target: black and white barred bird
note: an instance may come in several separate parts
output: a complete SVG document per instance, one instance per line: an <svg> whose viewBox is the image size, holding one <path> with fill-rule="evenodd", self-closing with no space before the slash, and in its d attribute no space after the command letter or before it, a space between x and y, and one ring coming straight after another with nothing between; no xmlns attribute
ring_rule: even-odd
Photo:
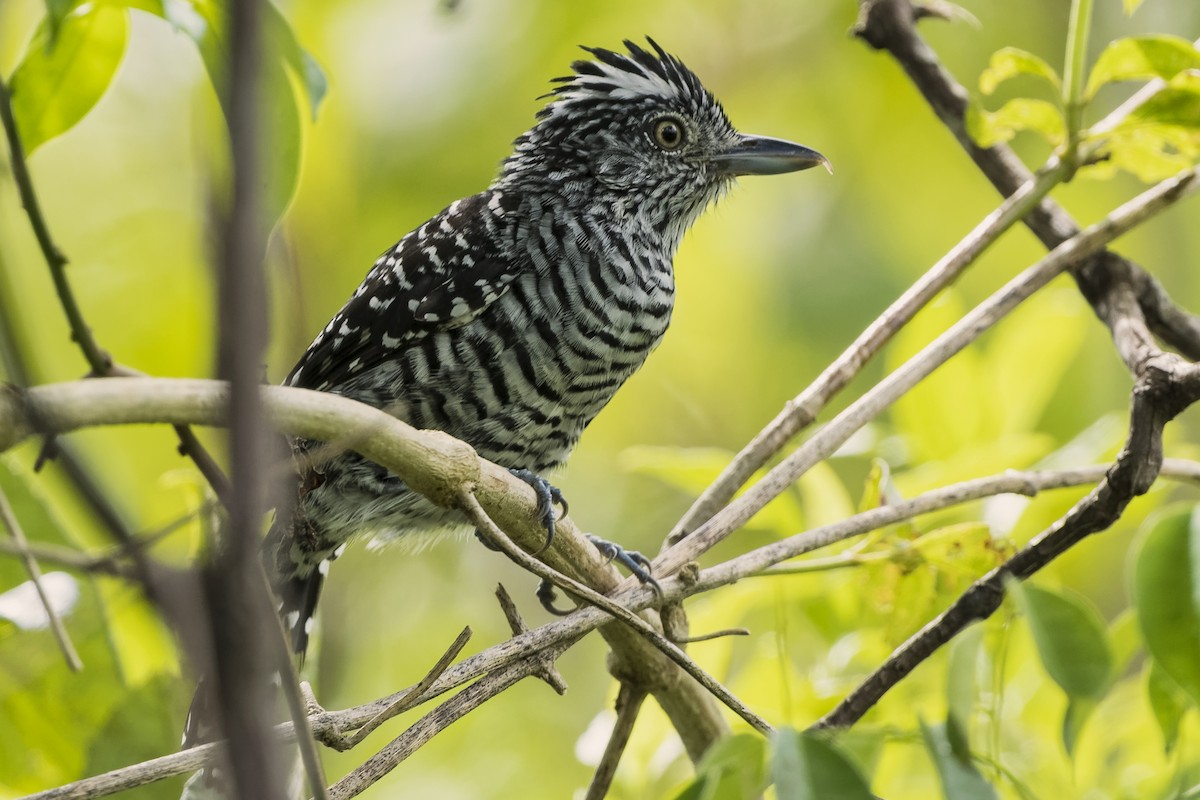
<svg viewBox="0 0 1200 800"><path fill-rule="evenodd" d="M790 142L737 133L719 103L682 62L648 39L652 52L626 40L627 53L584 47L595 59L577 61L551 94L534 127L518 137L496 180L482 193L457 201L406 236L379 258L352 297L319 334L287 378L287 385L337 393L387 410L416 427L442 430L472 445L481 456L526 475L539 475L564 463L586 426L660 342L668 326L674 298L673 256L687 227L741 175L782 173L828 164L820 153ZM384 541L468 527L458 512L435 507L384 469L349 452L303 475L292 518L277 523L265 546L297 650L302 651L327 562L349 538L363 533Z"/></svg>
<svg viewBox="0 0 1200 800"><path fill-rule="evenodd" d="M485 192L457 201L409 234L379 258L351 298L318 335L287 378L287 385L337 393L386 410L416 427L442 430L472 445L480 455L530 480L549 503L547 485L537 476L564 463L584 429L657 345L668 327L674 299L673 256L687 227L741 175L785 173L828 164L822 155L798 144L737 133L718 102L683 63L648 39L652 52L626 40L627 53L585 47L595 60L576 61L570 77L559 78L533 128L518 137L497 178ZM469 526L459 512L435 507L383 468L349 451L298 475L296 503L289 514L280 514L264 543L264 553L296 651L303 654L324 573L343 545L356 535L405 540ZM197 691L185 744L210 738L204 722L207 692ZM315 444L301 441L293 444L301 455ZM546 519L552 535L553 510Z"/></svg>

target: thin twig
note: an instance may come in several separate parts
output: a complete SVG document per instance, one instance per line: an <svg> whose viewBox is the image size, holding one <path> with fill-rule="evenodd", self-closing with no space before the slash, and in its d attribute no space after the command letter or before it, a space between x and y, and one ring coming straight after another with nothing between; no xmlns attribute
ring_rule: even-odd
<svg viewBox="0 0 1200 800"><path fill-rule="evenodd" d="M434 736L456 721L534 672L542 659L555 660L564 648L558 645L480 679L428 714L330 788L331 800L347 800L360 794L397 766Z"/></svg>
<svg viewBox="0 0 1200 800"><path fill-rule="evenodd" d="M602 800L607 796L621 758L629 741L634 725L647 695L645 691L622 682L616 701L615 708L617 717L600 762L597 767L585 796L585 800Z"/></svg>
<svg viewBox="0 0 1200 800"><path fill-rule="evenodd" d="M559 573L519 549L485 512L470 489L464 489L460 496L460 504L470 520L488 541L525 569L601 609L630 626L684 670L714 696L760 733L767 734L773 730L768 723L752 711L714 678L706 672L680 648L657 631L648 623L626 608L581 583Z"/></svg>
<svg viewBox="0 0 1200 800"><path fill-rule="evenodd" d="M68 322L73 339L81 349L94 375L106 375L112 363L111 356L99 346L86 322L66 276L65 270L68 260L54 242L43 214L27 167L24 148L21 142L12 108L10 94L4 82L0 78L0 121L4 128L11 156L12 173L22 202L40 249L49 267L56 292Z"/></svg>
<svg viewBox="0 0 1200 800"><path fill-rule="evenodd" d="M399 696L367 721L352 735L347 736L340 733L335 726L328 724L329 717L325 711L314 724L314 728L323 743L340 751L346 751L356 746L384 723L401 713L414 707L426 699L426 694L441 676L448 670L472 636L471 627L465 627L442 655L419 682Z"/></svg>
<svg viewBox="0 0 1200 800"><path fill-rule="evenodd" d="M49 595L43 584L43 575L36 559L28 548L28 541L3 491L0 489L0 524L7 528L16 548L20 551L23 562L47 615L48 621L69 668L76 672L82 670L83 664Z"/></svg>
<svg viewBox="0 0 1200 800"><path fill-rule="evenodd" d="M513 636L517 636L528 632L530 629L521 616L517 607L511 596L502 584L498 584L495 594L508 623ZM565 695L567 688L566 682L553 662L546 662L542 670L534 674L548 685L559 695Z"/></svg>
<svg viewBox="0 0 1200 800"><path fill-rule="evenodd" d="M68 260L52 239L46 219L41 209L27 165L24 148L21 142L11 104L11 96L4 81L0 78L0 122L4 129L10 153L13 178L39 247L48 266L59 302L66 316L72 339L80 348L94 377L118 374L111 355L100 346L85 319L66 273ZM218 495L223 498L227 496L227 481L216 462L191 431L184 426L177 426L175 430L179 439L181 453L191 458ZM113 526L111 514L104 517L114 532L122 531L123 525Z"/></svg>

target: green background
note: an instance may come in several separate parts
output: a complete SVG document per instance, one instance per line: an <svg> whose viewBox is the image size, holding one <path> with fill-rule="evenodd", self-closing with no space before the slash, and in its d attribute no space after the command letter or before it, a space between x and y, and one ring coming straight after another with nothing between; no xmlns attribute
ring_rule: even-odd
<svg viewBox="0 0 1200 800"><path fill-rule="evenodd" d="M542 102L537 99L587 44L616 48L622 39L650 35L696 70L742 131L797 140L826 154L836 171L747 179L693 228L677 256L677 307L667 340L594 423L558 483L581 527L651 553L700 487L892 300L998 203L995 193L929 111L894 62L847 35L857 9L851 0L566 3L549 0L462 0L452 11L431 0L306 1L280 6L330 80L316 124L305 119L300 187L272 245L269 377L278 381L383 250L449 202L483 188ZM211 376L215 338L208 192L225 171L218 105L194 45L159 19L133 13L126 56L107 95L78 126L39 148L30 163L45 211L97 339L122 363L161 376ZM1123 436L1130 377L1070 279L1060 278L713 554L715 559L854 511L873 457L886 458L902 494L1036 463L1071 466L1111 459ZM1061 514L1082 492L1059 492L1028 504L1003 500L940 516L938 524L961 523L969 557L912 573L886 566L744 583L693 602L693 631L746 624L754 636L693 646L696 657L773 724L808 725L990 563L978 541L987 531L1022 541ZM189 689L169 638L131 588L102 580L90 584L69 626L89 665L83 676L69 677L48 634L0 629L0 685L11 684L0 710L0 798L39 789L175 748ZM323 705L338 708L374 699L417 680L464 625L472 625L477 649L507 636L491 588L503 580L534 624L546 619L532 598L534 580L467 538L414 553L353 547L334 568L323 603L320 645L309 662ZM525 681L434 740L366 797L567 797L588 780L614 691L593 636L560 660L571 691L561 699L543 685ZM1006 638L1006 692L996 750L1038 797L1149 797L1164 786L1170 763L1137 684L1115 690L1085 728L1072 764L1058 743L1064 698L1033 659L1030 634L1020 628ZM76 379L87 370L72 342L7 171L0 167L0 290L35 383ZM135 529L150 530L196 508L202 487L166 429L89 431L72 437ZM968 0L980 24L928 22L921 28L953 73L972 89L993 50L1013 44L1061 64L1068 5L1064 0ZM876 768L872 789L890 798L927 797L938 790L913 715L943 717L941 657L895 691L862 734L856 753ZM850 388L861 391L1044 252L1028 232L1015 228ZM1137 523L1168 496L1157 488L1111 531L1085 543L1049 569L1046 581L1082 591L1110 620L1128 605L1125 564ZM1158 276L1181 306L1200 310L1200 220L1194 203L1170 210L1115 246ZM666 797L690 772L656 708L641 720L613 797ZM1150 0L1129 20L1115 0L1098 0L1092 47L1141 30L1200 36L1200 5L1187 0ZM1109 182L1081 178L1055 195L1083 223L1095 221L1143 186L1123 175ZM10 75L43 10L35 0L0 2L0 73ZM36 483L74 543L101 544L102 534L70 499L53 464ZM1193 456L1200 419L1193 409L1169 429L1168 455ZM331 777L343 774L401 729L392 722L357 751L326 758ZM168 560L194 552L202 532L194 524L159 548ZM1048 154L1044 142L1021 136L1016 147L1034 165ZM24 476L36 452L27 444L5 463ZM13 564L3 564L0 592L23 579ZM1124 95L1110 88L1099 99L1107 109ZM166 798L176 786L130 795ZM1016 81L1003 96L1039 88Z"/></svg>

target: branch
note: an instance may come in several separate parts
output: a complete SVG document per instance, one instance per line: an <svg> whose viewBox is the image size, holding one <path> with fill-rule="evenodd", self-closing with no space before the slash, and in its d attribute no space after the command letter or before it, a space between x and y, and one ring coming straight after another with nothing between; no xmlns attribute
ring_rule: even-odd
<svg viewBox="0 0 1200 800"><path fill-rule="evenodd" d="M675 544L726 506L740 487L796 434L812 423L824 408L892 338L906 324L943 289L957 279L996 239L1027 214L1049 191L1063 180L1068 170L1062 162L1055 161L1025 183L979 224L864 330L812 384L796 397L743 449L692 505L667 537L664 547Z"/></svg>
<svg viewBox="0 0 1200 800"><path fill-rule="evenodd" d="M0 449L15 442L14 433L30 433L29 411L65 431L89 423L150 421L149 410L198 425L219 422L223 406L217 382L140 379L121 381L93 380L34 389L22 404L12 395L0 395ZM1002 493L1030 495L1043 490L1095 483L1108 468L1091 467L1078 470L1015 472L946 487L899 504L865 512L847 520L800 534L700 572L692 579L673 578L662 581L664 596L671 602L751 576L780 561L842 539L924 513ZM413 464L392 456L384 465L395 472L424 469L441 474L455 474L458 468L424 462L442 458L445 435L415 430L384 414L382 420L357 419L336 424L338 414L355 408L368 418L381 412L337 396L281 387L263 387L268 413L286 432L315 439L347 437L379 453L407 453ZM490 673L504 670L547 648L567 648L587 632L612 620L608 613L586 606L566 617L513 637L451 666L423 691L408 689L354 708L333 712L317 711L309 717L315 730L353 731L404 700L410 708ZM192 749L30 796L24 800L59 800L98 797L192 771L216 759L221 749L215 744ZM492 514L502 503L520 507L506 514L528 520L520 539L531 549L540 548L544 535L536 516L536 501L529 486L496 466L496 482L510 481L507 498L482 491L479 503ZM659 599L650 589L639 586L612 598L629 609L643 609ZM1200 463L1166 459L1163 475L1200 483ZM665 707L694 702L685 691L669 692L656 685L656 697ZM559 523L559 537L548 555L556 555L559 539L578 535L568 518ZM379 427L371 438L351 435L365 424L395 425L391 431ZM275 727L285 741L294 735L291 722ZM411 447L387 441L392 437L412 437ZM152 409L133 410L138 404L149 404ZM679 732L688 744L688 731ZM492 472L484 461L480 469ZM678 710L671 717L678 724Z"/></svg>
<svg viewBox="0 0 1200 800"><path fill-rule="evenodd" d="M758 732L766 736L773 730L768 723L752 711L714 678L708 674L677 645L669 640L644 620L621 605L582 584L556 572L519 549L488 516L470 490L463 488L460 502L469 519L489 542L503 552L519 565L541 578L551 582L592 605L602 609L637 632Z"/></svg>
<svg viewBox="0 0 1200 800"><path fill-rule="evenodd" d="M898 648L887 661L813 728L844 728L856 722L891 688L970 623L990 616L1001 604L1004 594L1003 581L1007 575L1024 580L1091 534L1107 529L1118 519L1131 499L1145 492L1157 477L1162 462L1161 441L1163 426L1185 408L1200 399L1200 367L1166 353L1146 366L1144 376L1134 388L1130 430L1125 447L1102 482L1062 518L1035 538L1007 562L981 578L938 617Z"/></svg>
<svg viewBox="0 0 1200 800"><path fill-rule="evenodd" d="M0 78L0 124L3 128L11 156L12 172L22 203L39 246L50 272L60 304L66 316L72 338L79 346L94 376L118 375L122 370L115 365L110 354L99 345L85 319L66 274L67 258L54 242L41 209L27 165L25 152L21 142L11 104L11 96L4 81ZM227 481L216 462L191 431L184 426L176 426L181 454L190 457L220 497L227 495ZM91 502L113 532L124 531L123 523L108 511L107 504ZM86 492L91 482L76 478L75 483Z"/></svg>
<svg viewBox="0 0 1200 800"><path fill-rule="evenodd" d="M850 436L949 359L1053 279L1122 234L1200 188L1200 167L1189 169L1150 188L1113 211L1109 216L1072 237L1020 274L842 412L771 471L762 480L687 537L658 557L654 563L655 574L667 576L735 531L809 469L836 451Z"/></svg>
<svg viewBox="0 0 1200 800"><path fill-rule="evenodd" d="M938 117L993 185L1004 195L1010 195L1031 178L1029 171L1008 145L1001 144L985 149L976 145L967 132L965 122L968 93L940 64L936 54L918 34L915 23L920 16L910 0L860 0L860 13L853 33L875 49L886 51L895 58ZM1116 282L1111 266L1119 262L1132 289L1145 306L1143 310L1151 332L1191 360L1200 360L1200 319L1174 305L1156 280L1137 265L1116 255L1106 253L1081 264L1072 273L1082 293L1095 307L1097 298L1104 297ZM1063 208L1047 197L1025 219L1025 223L1047 248L1054 248L1078 233L1080 227ZM1097 314L1111 329L1115 320L1097 309ZM1126 113L1128 108L1123 106L1117 112Z"/></svg>
<svg viewBox="0 0 1200 800"><path fill-rule="evenodd" d="M544 540L533 489L503 468L480 459L468 445L438 431L418 431L382 411L336 395L285 387L260 387L268 417L283 434L321 441L349 441L358 453L393 472L415 490L443 507L455 507L460 487L470 484L486 513L526 551L539 551ZM217 381L131 378L91 380L35 387L23 393L0 390L0 452L33 433L62 433L92 425L148 423L223 425L227 417L227 386ZM623 676L647 686L667 713L691 756L696 759L728 728L708 693L641 637L622 625L605 626L602 632L622 666L637 673ZM556 522L557 539L542 559L558 571L606 594L618 586L621 578L567 518ZM579 631L589 630L612 618L599 612ZM642 608L654 597L648 590Z"/></svg>
<svg viewBox="0 0 1200 800"><path fill-rule="evenodd" d="M617 717L601 760L589 786L584 800L603 800L607 797L621 757L628 743L636 720L646 696L643 691L622 683L615 705Z"/></svg>

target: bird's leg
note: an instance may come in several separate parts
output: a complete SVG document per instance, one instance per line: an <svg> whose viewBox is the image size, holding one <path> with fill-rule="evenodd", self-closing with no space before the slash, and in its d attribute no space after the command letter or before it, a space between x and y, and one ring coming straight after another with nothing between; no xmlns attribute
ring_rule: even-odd
<svg viewBox="0 0 1200 800"><path fill-rule="evenodd" d="M509 469L511 474L529 484L533 489L538 500L537 511L540 520L547 533L546 539L542 547L533 555L538 555L550 547L554 539L556 517L553 509L556 504L562 506L562 516L566 516L568 512L568 505L561 491L539 475L527 469L519 468Z"/></svg>
<svg viewBox="0 0 1200 800"><path fill-rule="evenodd" d="M557 504L562 507L562 516L566 516L569 506L561 491L539 475L530 470L521 468L514 468L509 470L511 474L530 485L533 489L537 498L537 514L548 535L544 543L534 555L542 553L550 546L554 539L556 518L553 507ZM487 548L494 551L500 551L477 529L476 538Z"/></svg>

